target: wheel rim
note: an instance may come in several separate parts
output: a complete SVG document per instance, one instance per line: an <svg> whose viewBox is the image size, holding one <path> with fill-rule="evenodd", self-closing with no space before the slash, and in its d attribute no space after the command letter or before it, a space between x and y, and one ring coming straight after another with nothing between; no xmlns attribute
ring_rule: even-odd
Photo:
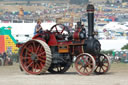
<svg viewBox="0 0 128 85"><path fill-rule="evenodd" d="M93 57L91 55L87 53L82 53L84 54L80 54L77 58L75 62L75 67L78 73L82 75L89 75L94 71L95 67L95 61Z"/></svg>
<svg viewBox="0 0 128 85"><path fill-rule="evenodd" d="M51 63L51 53L49 48L46 43L40 40L31 40L29 41L23 45L22 49L21 47L20 58L20 64L23 69L24 70L29 74L40 74L46 71L49 67Z"/></svg>
<svg viewBox="0 0 128 85"><path fill-rule="evenodd" d="M96 68L94 72L97 74L103 74L109 71L110 67L110 61L109 57L103 54L100 54L98 58L97 65L96 63Z"/></svg>

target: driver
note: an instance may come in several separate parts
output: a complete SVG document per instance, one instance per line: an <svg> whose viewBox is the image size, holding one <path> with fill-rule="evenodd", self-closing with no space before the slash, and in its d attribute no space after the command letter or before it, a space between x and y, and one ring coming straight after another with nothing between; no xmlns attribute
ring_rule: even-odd
<svg viewBox="0 0 128 85"><path fill-rule="evenodd" d="M41 19L37 20L37 25L35 26L34 35L36 35L38 33L42 33L43 31L43 29L41 25L41 20L39 20Z"/></svg>

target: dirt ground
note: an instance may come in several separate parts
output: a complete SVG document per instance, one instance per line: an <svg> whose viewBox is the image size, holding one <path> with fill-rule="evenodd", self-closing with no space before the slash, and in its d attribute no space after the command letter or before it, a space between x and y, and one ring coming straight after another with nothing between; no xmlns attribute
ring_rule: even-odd
<svg viewBox="0 0 128 85"><path fill-rule="evenodd" d="M0 85L128 85L128 64L116 63L111 65L111 68L109 72L103 75L97 75L93 74L88 76L82 76L76 73L75 69L71 67L68 72L67 72L64 74L52 74L48 73L48 72L42 75L28 75L20 71L18 64L14 64L13 66L1 66L0 69Z"/></svg>

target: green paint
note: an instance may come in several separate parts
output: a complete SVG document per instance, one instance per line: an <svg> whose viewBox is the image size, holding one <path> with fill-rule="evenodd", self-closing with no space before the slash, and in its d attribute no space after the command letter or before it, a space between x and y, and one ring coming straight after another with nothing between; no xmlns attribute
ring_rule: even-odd
<svg viewBox="0 0 128 85"><path fill-rule="evenodd" d="M12 39L15 44L17 43L17 42L12 35L11 32L12 27L10 26L6 27L1 27L0 30L0 35L9 35L11 39Z"/></svg>

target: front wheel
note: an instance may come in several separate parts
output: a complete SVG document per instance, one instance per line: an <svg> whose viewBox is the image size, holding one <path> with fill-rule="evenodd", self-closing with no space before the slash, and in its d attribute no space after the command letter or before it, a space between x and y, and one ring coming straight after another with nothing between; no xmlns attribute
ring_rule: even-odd
<svg viewBox="0 0 128 85"><path fill-rule="evenodd" d="M94 56L89 55L91 54L85 53L81 53L83 54L78 55L76 60L75 63L75 67L77 71L80 75L90 75L92 72L93 74L93 72L95 69L95 61L93 57Z"/></svg>

